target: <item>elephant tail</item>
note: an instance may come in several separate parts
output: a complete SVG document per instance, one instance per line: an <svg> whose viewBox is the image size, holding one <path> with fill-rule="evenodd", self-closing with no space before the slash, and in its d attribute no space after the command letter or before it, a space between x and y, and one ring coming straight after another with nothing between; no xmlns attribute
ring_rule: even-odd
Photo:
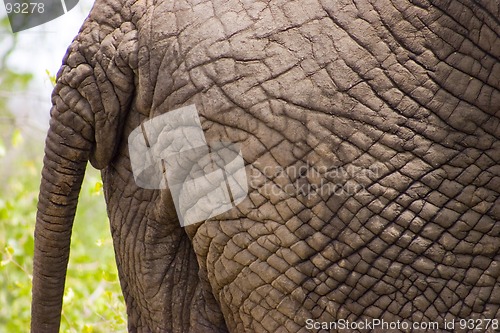
<svg viewBox="0 0 500 333"><path fill-rule="evenodd" d="M32 307L32 332L58 332L59 328L67 264L69 257L71 232L81 186L89 156L88 141L84 141L73 130L61 123L59 119L53 117L47 138L35 230L35 246L33 276ZM70 114L68 111L64 118L69 118ZM80 141L79 146L75 141Z"/></svg>

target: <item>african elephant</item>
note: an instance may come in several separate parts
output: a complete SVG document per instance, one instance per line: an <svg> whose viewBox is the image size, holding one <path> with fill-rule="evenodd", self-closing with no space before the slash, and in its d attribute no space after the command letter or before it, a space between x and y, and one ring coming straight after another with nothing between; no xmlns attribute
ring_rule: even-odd
<svg viewBox="0 0 500 333"><path fill-rule="evenodd" d="M98 0L69 49L57 77L46 147L35 233L32 318L31 332L58 332L73 218L87 161L101 171L120 279L126 305L129 332L277 332L336 331L335 324L349 320L348 332L375 319L396 325L429 325L428 331L460 331L463 320L475 320L490 331L498 329L500 306L500 6L498 0L261 0L155 0L151 1ZM207 143L225 141L240 144L250 192L238 206L202 222L181 228L170 189L145 189L136 184L131 167L128 140L130 133L148 120L187 105L196 106Z"/></svg>

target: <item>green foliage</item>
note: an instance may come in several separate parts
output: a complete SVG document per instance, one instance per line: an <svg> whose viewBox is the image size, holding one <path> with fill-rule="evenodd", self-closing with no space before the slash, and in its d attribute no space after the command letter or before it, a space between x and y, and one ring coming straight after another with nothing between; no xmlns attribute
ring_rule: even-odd
<svg viewBox="0 0 500 333"><path fill-rule="evenodd" d="M7 16L0 18L0 45L3 45L0 49L0 157L6 154L5 140L13 135L13 130L15 130L15 118L8 106L9 96L14 92L21 92L26 90L33 77L33 73L18 72L9 67L8 60L14 51L17 45L17 35L10 33L9 21Z"/></svg>
<svg viewBox="0 0 500 333"><path fill-rule="evenodd" d="M61 332L126 332L125 308L118 280L108 223L105 210L100 175L94 170L89 168L83 185L72 236L71 253L64 299ZM28 157L29 154L13 154L17 151L26 152L28 148L19 131L14 130L8 146L4 145L4 157L0 157L0 167L2 180L0 190L0 305L0 332L25 332L29 331L30 314L33 242L33 238L38 190L40 179L42 147L31 148L40 153L34 157ZM14 160L7 158L12 154L18 157Z"/></svg>
<svg viewBox="0 0 500 333"><path fill-rule="evenodd" d="M46 74L48 77L53 87L54 86L56 85L56 75L51 73L49 70L46 70Z"/></svg>
<svg viewBox="0 0 500 333"><path fill-rule="evenodd" d="M29 331L33 246L33 237L43 147L24 140L19 129L14 129L10 138L0 140L0 218L0 305L0 332L25 332ZM64 301L61 332L125 332L126 323L125 308L119 284L107 217L105 209L100 175L90 167L83 184L72 236L71 252Z"/></svg>
<svg viewBox="0 0 500 333"><path fill-rule="evenodd" d="M64 302L65 306L63 310L63 320L68 332L112 332L125 331L125 308L119 284L108 220L105 209L100 176L95 170L89 168L83 187L73 233L70 263Z"/></svg>

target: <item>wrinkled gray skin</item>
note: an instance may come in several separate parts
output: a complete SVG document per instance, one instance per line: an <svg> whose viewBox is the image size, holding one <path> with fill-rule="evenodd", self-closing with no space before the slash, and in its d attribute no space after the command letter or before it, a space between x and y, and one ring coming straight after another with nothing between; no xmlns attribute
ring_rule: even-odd
<svg viewBox="0 0 500 333"><path fill-rule="evenodd" d="M231 1L168 0L136 1L99 0L68 51L55 86L35 235L32 332L58 332L73 218L87 161L101 170L119 273L127 307L129 332L304 332L307 318L319 321L372 318L418 322L500 317L500 44L499 1L490 0L349 1L323 0ZM249 197L236 208L205 222L181 229L168 190L143 190L134 183L127 145L128 134L147 119L189 104L197 105L207 142L225 141L241 143L250 189ZM302 176L280 173L279 167L295 170L304 166ZM314 185L339 185L336 191L314 190Z"/></svg>

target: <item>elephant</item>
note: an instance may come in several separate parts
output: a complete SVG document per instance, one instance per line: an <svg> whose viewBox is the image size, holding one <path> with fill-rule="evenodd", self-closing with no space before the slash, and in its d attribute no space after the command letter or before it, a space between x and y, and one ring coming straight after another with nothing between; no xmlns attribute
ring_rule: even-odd
<svg viewBox="0 0 500 333"><path fill-rule="evenodd" d="M129 332L250 332L401 331L458 332L476 329L491 332L498 330L500 314L500 3L496 0L154 0L97 0L65 55L52 96L51 120L46 142L35 230L31 332L58 332L73 221L81 184L88 162L101 173L120 282L126 304ZM239 145L248 188L245 198L231 209L193 224L181 226L172 188L144 188L137 184L131 164L130 135L149 120L194 105L206 143L229 142Z"/></svg>

